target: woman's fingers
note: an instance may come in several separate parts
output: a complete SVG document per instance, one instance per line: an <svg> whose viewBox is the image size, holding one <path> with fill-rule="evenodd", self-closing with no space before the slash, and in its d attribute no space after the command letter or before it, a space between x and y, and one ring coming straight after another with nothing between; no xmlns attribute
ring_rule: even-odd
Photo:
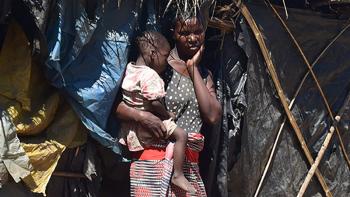
<svg viewBox="0 0 350 197"><path fill-rule="evenodd" d="M204 44L202 44L200 48L193 57L192 60L194 65L197 66L201 60L204 49Z"/></svg>
<svg viewBox="0 0 350 197"><path fill-rule="evenodd" d="M192 68L194 64L193 65L193 61L194 60L191 59L187 60L186 64L187 68L188 69Z"/></svg>
<svg viewBox="0 0 350 197"><path fill-rule="evenodd" d="M149 112L145 112L146 114L142 116L142 120L140 120L141 125L145 128L145 132L150 132L154 137L159 138L164 138L165 136L166 130L164 125L162 121L156 116Z"/></svg>
<svg viewBox="0 0 350 197"><path fill-rule="evenodd" d="M204 44L202 44L200 48L192 58L186 61L186 63L187 69L191 69L194 66L198 66L201 60L204 49Z"/></svg>

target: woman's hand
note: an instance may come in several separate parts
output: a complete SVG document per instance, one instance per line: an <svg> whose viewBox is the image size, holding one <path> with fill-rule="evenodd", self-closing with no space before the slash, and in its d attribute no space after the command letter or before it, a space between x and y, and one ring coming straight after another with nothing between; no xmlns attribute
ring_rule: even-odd
<svg viewBox="0 0 350 197"><path fill-rule="evenodd" d="M166 134L166 129L162 121L156 116L149 112L145 111L139 111L140 114L137 120L138 124L139 122L143 128L153 136L158 139L164 139Z"/></svg>
<svg viewBox="0 0 350 197"><path fill-rule="evenodd" d="M138 123L142 125L141 126L145 128L144 131L148 132L153 136L156 138L160 139L164 139L166 134L166 129L163 123L158 117L154 115L150 112L138 110L131 107L127 105L123 102L122 101L116 104L116 114L117 118L126 121L133 121Z"/></svg>
<svg viewBox="0 0 350 197"><path fill-rule="evenodd" d="M198 66L201 60L202 55L204 50L204 44L201 47L192 58L186 61L187 70L192 81L194 86L195 92L199 107L199 110L201 114L202 119L207 123L212 125L217 123L221 117L222 109L220 104L216 97L215 85L212 78L212 73L211 75L210 71L205 83L202 77L199 70L200 70Z"/></svg>
<svg viewBox="0 0 350 197"><path fill-rule="evenodd" d="M186 65L187 69L190 74L193 72L193 68L198 66L201 60L204 49L204 44L202 44L200 48L192 58L186 61Z"/></svg>

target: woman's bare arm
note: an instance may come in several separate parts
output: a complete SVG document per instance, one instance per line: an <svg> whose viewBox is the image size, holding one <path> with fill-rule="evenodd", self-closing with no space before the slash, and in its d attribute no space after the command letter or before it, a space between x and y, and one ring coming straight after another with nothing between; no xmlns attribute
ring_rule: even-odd
<svg viewBox="0 0 350 197"><path fill-rule="evenodd" d="M164 138L165 136L166 131L165 127L163 123L158 117L154 115L150 112L138 110L131 107L127 105L122 101L117 103L116 107L116 111L115 111L117 118L126 121L134 121L142 125L145 129L147 131L157 138Z"/></svg>
<svg viewBox="0 0 350 197"><path fill-rule="evenodd" d="M210 124L215 124L220 120L222 111L221 106L219 102L216 97L216 92L211 73L209 75L207 79L207 83L205 83L200 73L198 64L199 64L205 46L201 46L200 50L189 60L186 63L187 69L190 76L192 80L194 86L195 92L199 106L199 110L204 121Z"/></svg>

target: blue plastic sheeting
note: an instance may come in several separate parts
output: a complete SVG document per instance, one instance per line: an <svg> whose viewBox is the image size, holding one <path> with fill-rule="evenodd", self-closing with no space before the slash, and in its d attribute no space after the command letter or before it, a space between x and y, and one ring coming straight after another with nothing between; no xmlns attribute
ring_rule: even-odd
<svg viewBox="0 0 350 197"><path fill-rule="evenodd" d="M116 153L120 153L119 146L115 137L116 129L107 130L108 122L108 118L111 112L115 98L119 88L124 70L127 63L127 57L130 44L129 39L133 37L139 24L142 11L140 1L134 0L123 1L119 8L116 1L109 1L103 5L98 5L95 14L95 20L89 20L85 11L79 0L58 0L56 7L57 12L49 23L47 34L47 39L49 51L49 56L47 61L48 73L48 77L52 82L53 85L61 89L65 93L84 124L90 131L91 136L104 146L110 148ZM148 14L147 17L142 17L147 27L154 20L154 14ZM148 1L149 4L152 5L152 1Z"/></svg>

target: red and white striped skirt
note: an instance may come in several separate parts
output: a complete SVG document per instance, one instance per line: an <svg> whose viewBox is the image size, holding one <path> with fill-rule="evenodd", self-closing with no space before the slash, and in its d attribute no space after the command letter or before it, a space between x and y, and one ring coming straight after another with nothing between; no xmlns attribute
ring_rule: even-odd
<svg viewBox="0 0 350 197"><path fill-rule="evenodd" d="M130 186L131 196L136 197L206 197L205 188L199 172L198 162L199 152L203 149L204 143L204 137L199 133L188 133L188 143L186 153L186 158L183 167L184 175L196 190L196 193L187 193L183 190L170 183L173 166L173 162L172 158L173 148L173 144L171 143L166 147L156 147L148 148L136 154L135 156L138 160L132 162L130 169Z"/></svg>

